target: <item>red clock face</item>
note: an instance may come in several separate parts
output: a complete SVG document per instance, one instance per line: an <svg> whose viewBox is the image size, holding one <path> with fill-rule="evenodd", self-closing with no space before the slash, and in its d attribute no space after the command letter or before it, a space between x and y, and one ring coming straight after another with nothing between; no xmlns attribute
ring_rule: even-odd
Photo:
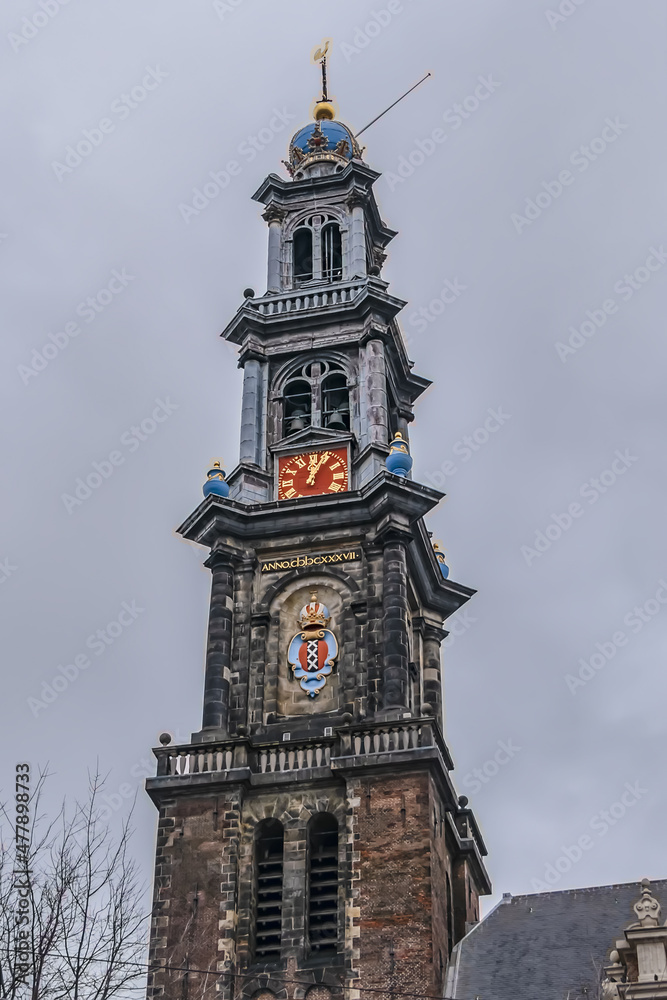
<svg viewBox="0 0 667 1000"><path fill-rule="evenodd" d="M333 494L348 490L348 465L346 448L335 448L326 450L279 457L278 482L278 499L293 499L299 497L322 494Z"/></svg>

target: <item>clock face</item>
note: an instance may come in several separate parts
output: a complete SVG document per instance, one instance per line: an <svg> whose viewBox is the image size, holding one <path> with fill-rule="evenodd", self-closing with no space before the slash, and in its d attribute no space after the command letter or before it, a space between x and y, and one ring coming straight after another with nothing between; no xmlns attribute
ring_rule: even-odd
<svg viewBox="0 0 667 1000"><path fill-rule="evenodd" d="M338 448L280 457L278 473L278 499L293 499L299 497L323 494L333 494L349 490L348 473L347 448Z"/></svg>

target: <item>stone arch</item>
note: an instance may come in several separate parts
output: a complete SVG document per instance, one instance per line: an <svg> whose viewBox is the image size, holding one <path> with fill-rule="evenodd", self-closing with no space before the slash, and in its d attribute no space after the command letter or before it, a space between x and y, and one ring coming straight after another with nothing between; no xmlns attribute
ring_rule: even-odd
<svg viewBox="0 0 667 1000"><path fill-rule="evenodd" d="M310 229L313 234L312 244L313 266L313 278L316 283L322 282L321 267L314 262L321 257L321 231L327 223L334 222L338 227L341 239L343 262L349 257L349 244L350 218L345 206L338 203L321 204L316 207L312 205L303 208L288 218L283 226L281 236L281 256L285 264L287 284L295 288L294 248L295 234L297 230L303 228ZM313 227L308 225L308 219L320 216L322 223ZM343 265L343 278L346 272L345 262Z"/></svg>
<svg viewBox="0 0 667 1000"><path fill-rule="evenodd" d="M246 1000L287 1000L288 996L287 986L284 986L278 990L268 989L268 981L275 982L265 975L260 975L244 981L242 990L240 995Z"/></svg>
<svg viewBox="0 0 667 1000"><path fill-rule="evenodd" d="M238 852L239 916L237 946L237 954L240 961L251 961L254 902L252 887L254 883L253 863L256 831L265 820L278 820L285 832L285 846L284 863L289 864L294 875L303 881L305 890L306 868L306 841L309 824L312 817L324 812L334 816L339 824L340 928L345 928L344 919L346 889L349 881L350 823L347 799L344 789L307 787L297 790L276 791L272 796L249 797L243 803ZM255 994L273 984L262 973L245 984L243 992L244 1000L255 1000ZM303 907L286 896L283 901L284 919L304 921ZM336 990L335 978L322 979L318 968L312 980L304 982L304 992L311 985L325 982ZM283 994L276 992L276 1000L282 1000Z"/></svg>
<svg viewBox="0 0 667 1000"><path fill-rule="evenodd" d="M337 1000L343 996L339 983L332 974L323 968L313 970L311 974L312 983L302 982L294 987L294 1000L310 1000Z"/></svg>
<svg viewBox="0 0 667 1000"><path fill-rule="evenodd" d="M347 589L351 600L360 594L360 588L356 581L340 567L327 565L325 570L321 570L320 567L299 567L285 574L273 584L267 587L258 603L257 610L261 613L272 613L272 608L279 595L294 582L299 582L303 584L306 580L323 577L332 577L338 580L341 587Z"/></svg>
<svg viewBox="0 0 667 1000"><path fill-rule="evenodd" d="M266 662L264 674L264 715L271 713L284 717L332 713L340 710L342 705L342 693L350 666L348 662L354 641L354 617L349 607L352 596L359 588L342 573L314 567L304 567L295 570L272 587L264 596L262 604L270 618L266 647ZM301 608L309 602L312 591L316 591L318 600L327 606L331 620L330 625L338 644L338 656L333 670L316 696L311 698L302 688L287 661L287 651L291 640L299 630L298 619Z"/></svg>
<svg viewBox="0 0 667 1000"><path fill-rule="evenodd" d="M349 381L354 375L350 356L342 352L331 350L317 350L316 355L312 349L286 362L273 372L272 379L272 389L276 395L282 395L287 382L296 377L304 366L316 360L322 360L341 365Z"/></svg>
<svg viewBox="0 0 667 1000"><path fill-rule="evenodd" d="M314 216L331 216L333 221L337 222L342 230L347 227L348 221L348 217L344 206L338 203L334 203L329 205L324 204L315 209L312 204L295 213L286 221L283 231L285 240L292 241L295 231L306 223L308 219Z"/></svg>

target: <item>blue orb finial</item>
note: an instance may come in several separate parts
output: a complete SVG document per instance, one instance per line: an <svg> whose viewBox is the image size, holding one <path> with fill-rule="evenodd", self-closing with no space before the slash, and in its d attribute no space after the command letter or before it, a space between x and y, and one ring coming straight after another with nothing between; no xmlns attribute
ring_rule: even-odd
<svg viewBox="0 0 667 1000"><path fill-rule="evenodd" d="M413 465L413 460L410 455L407 443L400 431L396 431L393 439L390 444L390 451L386 461L386 466L389 471L401 477L406 477Z"/></svg>
<svg viewBox="0 0 667 1000"><path fill-rule="evenodd" d="M438 564L442 575L445 580L449 577L450 569L446 562L444 552L441 551L438 543L433 543L433 547Z"/></svg>
<svg viewBox="0 0 667 1000"><path fill-rule="evenodd" d="M207 480L203 486L203 492L204 496L215 495L225 498L229 496L230 489L228 484L225 479L225 472L221 469L221 465L220 461L215 461L212 467L207 473Z"/></svg>

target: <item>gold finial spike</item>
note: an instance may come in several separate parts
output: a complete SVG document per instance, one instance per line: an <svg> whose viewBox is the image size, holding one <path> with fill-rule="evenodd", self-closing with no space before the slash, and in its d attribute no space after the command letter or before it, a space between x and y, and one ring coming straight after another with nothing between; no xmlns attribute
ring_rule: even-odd
<svg viewBox="0 0 667 1000"><path fill-rule="evenodd" d="M213 460L212 466L215 468L220 468L221 466L221 460L215 460L214 462Z"/></svg>
<svg viewBox="0 0 667 1000"><path fill-rule="evenodd" d="M317 599L317 591L312 589L311 594L311 603L316 603Z"/></svg>

